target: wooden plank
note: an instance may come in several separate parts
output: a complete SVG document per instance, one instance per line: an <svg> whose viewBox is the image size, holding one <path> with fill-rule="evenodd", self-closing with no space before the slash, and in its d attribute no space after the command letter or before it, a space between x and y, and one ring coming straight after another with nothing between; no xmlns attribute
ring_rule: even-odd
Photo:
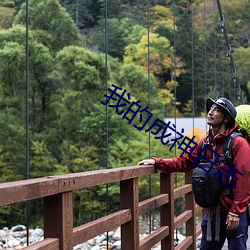
<svg viewBox="0 0 250 250"><path fill-rule="evenodd" d="M45 196L53 195L57 193L58 193L58 179L53 177L46 177L42 178L37 178L12 182L2 183L0 185L0 206L16 203L44 197Z"/></svg>
<svg viewBox="0 0 250 250"><path fill-rule="evenodd" d="M159 195L146 200L139 203L139 215L142 215L152 210L165 204L169 202L169 198L168 194L161 194Z"/></svg>
<svg viewBox="0 0 250 250"><path fill-rule="evenodd" d="M59 238L60 249L67 250L73 250L73 217L72 196L72 192L65 192L67 193L58 194L53 196L45 197L44 200L44 238Z"/></svg>
<svg viewBox="0 0 250 250"><path fill-rule="evenodd" d="M120 186L120 203L121 209L131 209L132 220L126 223L121 226L121 249L138 250L139 250L139 195L138 178L134 178L136 179L133 179L121 181Z"/></svg>
<svg viewBox="0 0 250 250"><path fill-rule="evenodd" d="M174 219L174 229L176 229L182 225L189 220L192 216L192 211L190 210L188 210L184 212Z"/></svg>
<svg viewBox="0 0 250 250"><path fill-rule="evenodd" d="M151 234L145 238L140 241L140 250L146 250L150 249L156 244L160 241L165 238L169 235L169 227L167 226L163 226L165 227L161 227Z"/></svg>
<svg viewBox="0 0 250 250"><path fill-rule="evenodd" d="M145 176L156 173L156 170L154 166L132 166L128 167L124 167L112 169L91 171L78 173L61 175L57 176L50 176L41 178L37 178L12 182L2 183L0 185L0 206L21 202L44 197L57 194L57 193L70 191L85 188L116 182L133 178L136 178L140 176Z"/></svg>
<svg viewBox="0 0 250 250"><path fill-rule="evenodd" d="M174 189L174 199L176 199L183 195L188 194L186 193L192 192L192 185L190 184L186 184L182 186Z"/></svg>
<svg viewBox="0 0 250 250"><path fill-rule="evenodd" d="M74 246L76 245L84 242L95 237L96 236L113 229L129 221L131 221L131 213L130 209L124 209L119 211L103 217L93 221L77 227L73 229L73 238Z"/></svg>
<svg viewBox="0 0 250 250"><path fill-rule="evenodd" d="M26 247L22 248L24 250L59 250L59 239L53 238L46 238L48 239L44 239L43 241L32 244Z"/></svg>
<svg viewBox="0 0 250 250"><path fill-rule="evenodd" d="M193 237L191 236L186 237L181 243L179 243L175 248L175 250L182 250L190 248L190 247L193 243Z"/></svg>
<svg viewBox="0 0 250 250"><path fill-rule="evenodd" d="M195 240L196 238L196 210L195 212L196 205L193 194L193 192L192 192L185 195L185 210L191 210L192 214L191 218L186 222L186 236L192 236ZM191 182L192 172L186 172L185 175L185 183L186 183L190 184ZM196 241L193 241L191 245L186 249L190 250L196 250Z"/></svg>
<svg viewBox="0 0 250 250"><path fill-rule="evenodd" d="M103 170L90 171L86 172L72 174L62 175L57 177L60 178L59 183L60 192L62 192L79 189L91 187L114 182L118 182L124 180L140 177L138 176L147 176L153 174L157 172L154 166L150 165L145 165L143 166L131 166L111 169Z"/></svg>
<svg viewBox="0 0 250 250"><path fill-rule="evenodd" d="M169 201L168 203L161 206L160 212L161 222L161 226L168 226L169 228L169 232L168 236L161 241L161 250L173 250L174 248L174 197L174 181L173 174L166 175L162 173L160 175L160 193L163 194L169 194Z"/></svg>

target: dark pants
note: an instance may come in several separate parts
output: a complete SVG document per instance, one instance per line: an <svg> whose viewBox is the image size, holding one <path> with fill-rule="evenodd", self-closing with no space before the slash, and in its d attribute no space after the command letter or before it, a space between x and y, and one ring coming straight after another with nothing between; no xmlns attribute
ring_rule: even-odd
<svg viewBox="0 0 250 250"><path fill-rule="evenodd" d="M214 216L211 216L212 232L212 241L210 242L206 241L207 229L207 212L205 215L202 221L201 225L202 229L202 233L201 246L200 250L221 250L225 242L226 237L228 241L228 249L231 250L247 250L246 241L247 243L248 235L248 223L247 214L246 212L241 215L239 226L235 229L233 230L227 230L226 227L227 227L225 223L226 223L227 213L221 213L220 224L220 240L219 242L215 241L215 227Z"/></svg>

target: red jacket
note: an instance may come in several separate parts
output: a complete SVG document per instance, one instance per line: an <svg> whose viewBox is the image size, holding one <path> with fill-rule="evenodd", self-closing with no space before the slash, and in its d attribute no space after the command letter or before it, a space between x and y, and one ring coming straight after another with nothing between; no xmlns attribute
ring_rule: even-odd
<svg viewBox="0 0 250 250"><path fill-rule="evenodd" d="M245 139L238 135L234 140L232 146L232 153L236 170L240 172L244 176L237 174L234 170L232 174L238 178L238 180L235 180L236 184L234 194L234 200L230 200L224 193L220 199L221 211L226 212L230 211L231 212L240 215L245 211L250 200L250 145ZM198 144L194 150L191 155L184 153L182 157L171 158L171 159L154 158L155 162L155 166L162 172L166 174L176 172L183 172L190 171L196 167L193 163L201 151L203 142L210 148L215 152L223 156L223 147L226 137L234 131L238 131L238 125L235 125L234 127L221 134L217 134L213 139L209 136L210 130L203 139L198 142ZM229 167L222 163L222 161L217 161L215 164L216 167L222 167L228 171L230 171L230 167ZM220 180L224 183L228 183L229 178L225 176L229 174L224 173ZM213 153L208 149L205 157L209 159L213 158Z"/></svg>

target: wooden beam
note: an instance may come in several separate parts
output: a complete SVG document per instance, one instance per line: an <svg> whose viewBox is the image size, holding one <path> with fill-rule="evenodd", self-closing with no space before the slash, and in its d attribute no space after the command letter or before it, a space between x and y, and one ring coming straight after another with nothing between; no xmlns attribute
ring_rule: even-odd
<svg viewBox="0 0 250 250"><path fill-rule="evenodd" d="M180 250L189 249L190 247L193 243L193 237L191 236L189 236L187 237L175 247L175 250Z"/></svg>
<svg viewBox="0 0 250 250"><path fill-rule="evenodd" d="M74 246L81 243L93 238L96 236L113 229L127 222L131 221L131 213L130 209L124 209L119 211L103 217L99 219L93 221L77 227L73 229L73 238Z"/></svg>
<svg viewBox="0 0 250 250"><path fill-rule="evenodd" d="M174 189L174 199L176 199L183 195L187 194L188 193L192 192L192 186L191 184L188 184L184 185L180 187Z"/></svg>
<svg viewBox="0 0 250 250"><path fill-rule="evenodd" d="M151 234L146 237L140 241L140 250L146 250L150 249L156 244L160 241L165 238L169 235L169 227L165 226L163 227L161 227Z"/></svg>
<svg viewBox="0 0 250 250"><path fill-rule="evenodd" d="M121 181L120 186L120 201L121 209L129 209L131 210L132 220L126 223L121 226L121 249L138 250L139 250L139 196L138 178L133 179Z"/></svg>
<svg viewBox="0 0 250 250"><path fill-rule="evenodd" d="M100 170L84 172L71 174L63 175L58 176L59 180L59 184L60 192L62 192L79 189L91 187L114 182L117 182L134 178L137 178L141 176L147 176L156 173L155 167L151 165L146 165L144 166L129 166L125 168L124 167L104 170Z"/></svg>
<svg viewBox="0 0 250 250"><path fill-rule="evenodd" d="M49 178L47 177L43 177L45 178L37 178L26 180L17 181L5 183L1 183L0 186L0 206L16 203L44 197L44 196L53 195L57 193L58 193L58 179L53 177Z"/></svg>
<svg viewBox="0 0 250 250"><path fill-rule="evenodd" d="M152 210L165 204L169 202L169 198L168 194L160 194L160 195L150 198L139 203L139 215L142 215Z"/></svg>
<svg viewBox="0 0 250 250"><path fill-rule="evenodd" d="M44 200L44 238L59 238L60 250L73 250L73 219L72 196L72 192L65 192L67 193L58 194L53 196L45 197Z"/></svg>
<svg viewBox="0 0 250 250"><path fill-rule="evenodd" d="M55 176L51 176L40 178L3 183L0 184L0 206L41 198L48 196L57 194L62 192L66 192L101 185L139 177L140 176L147 176L156 173L155 166L134 166L124 167L112 169L83 172L78 173L61 175Z"/></svg>
<svg viewBox="0 0 250 250"><path fill-rule="evenodd" d="M186 222L191 218L192 218L192 211L190 210L188 210L184 212L174 219L174 229L176 229L182 225Z"/></svg>
<svg viewBox="0 0 250 250"><path fill-rule="evenodd" d="M174 248L174 197L174 183L173 174L166 175L166 174L161 173L160 176L160 185L161 183L160 189L160 193L163 194L168 194L169 196L169 201L168 203L163 205L160 210L161 223L161 227L168 226L169 228L169 232L168 236L161 241L161 249L164 250L173 250Z"/></svg>
<svg viewBox="0 0 250 250"><path fill-rule="evenodd" d="M192 212L192 216L191 217L186 223L186 237L191 236L192 236L194 240L193 241L191 245L186 249L191 250L196 250L196 204L194 199L193 192L191 192L185 195L185 210L189 210ZM187 184L191 184L192 173L191 171L185 173L185 183Z"/></svg>
<svg viewBox="0 0 250 250"><path fill-rule="evenodd" d="M48 239L44 239L43 241L32 244L24 248L21 249L26 250L59 250L59 239L53 238L46 238Z"/></svg>

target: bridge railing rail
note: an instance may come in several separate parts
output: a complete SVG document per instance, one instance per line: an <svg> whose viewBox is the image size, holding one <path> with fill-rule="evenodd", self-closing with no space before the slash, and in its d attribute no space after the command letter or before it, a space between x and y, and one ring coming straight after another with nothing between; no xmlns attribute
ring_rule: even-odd
<svg viewBox="0 0 250 250"><path fill-rule="evenodd" d="M72 250L73 247L103 233L110 231L117 227L121 227L121 249L126 250L147 250L151 248L160 241L162 250L173 249L179 250L184 249L196 249L196 238L201 234L201 227L196 225L196 214L202 209L195 204L190 182L191 178L191 173L185 173L185 185L174 189L174 179L173 174L167 175L160 173L160 194L143 201L139 202L139 177L152 175L157 173L154 166L131 166L119 168L84 172L24 180L0 184L0 206L22 202L41 198L43 199L44 213L43 217L44 225L44 240L26 247L22 249L29 250ZM78 190L111 183L119 181L120 187L120 210L102 217L98 219L73 228L73 210L72 191ZM144 214L157 208L160 208L160 227L155 231L142 240L139 239L139 217ZM179 244L174 247L174 231L184 223L186 227L186 238ZM175 218L174 213L174 200L184 195L185 197L185 211Z"/></svg>

